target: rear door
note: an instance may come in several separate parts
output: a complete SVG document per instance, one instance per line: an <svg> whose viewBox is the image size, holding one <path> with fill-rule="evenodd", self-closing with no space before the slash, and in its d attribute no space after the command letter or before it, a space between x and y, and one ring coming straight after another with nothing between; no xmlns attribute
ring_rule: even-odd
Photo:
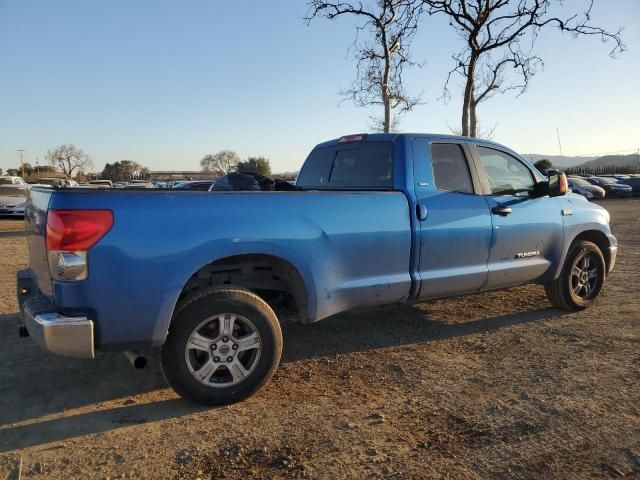
<svg viewBox="0 0 640 480"><path fill-rule="evenodd" d="M492 234L492 227L488 204L482 193L478 174L467 145L446 140L438 141L418 138L413 140L414 176L416 201L418 264L419 298L429 298L453 295L479 290L485 282L488 274L487 264Z"/></svg>
<svg viewBox="0 0 640 480"><path fill-rule="evenodd" d="M531 282L544 276L560 259L563 240L563 222L560 203L554 198L534 195L534 186L540 178L527 163L505 151L485 146L477 145L474 150L487 193L486 197L492 212L493 238L488 264L489 271L485 289L491 289Z"/></svg>

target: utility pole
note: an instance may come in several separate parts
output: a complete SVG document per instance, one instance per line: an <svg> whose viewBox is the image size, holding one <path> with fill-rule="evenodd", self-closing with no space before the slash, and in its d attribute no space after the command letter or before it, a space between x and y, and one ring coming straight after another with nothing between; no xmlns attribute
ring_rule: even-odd
<svg viewBox="0 0 640 480"><path fill-rule="evenodd" d="M20 161L22 177L24 180L24 175L23 156L23 152L25 152L25 149L17 149L16 151L19 153L20 157Z"/></svg>

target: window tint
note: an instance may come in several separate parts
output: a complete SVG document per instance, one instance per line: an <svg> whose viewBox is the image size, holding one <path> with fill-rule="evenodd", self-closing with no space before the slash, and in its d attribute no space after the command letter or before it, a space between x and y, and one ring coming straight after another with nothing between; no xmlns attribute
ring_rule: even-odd
<svg viewBox="0 0 640 480"><path fill-rule="evenodd" d="M534 179L530 170L521 162L512 156L502 152L488 148L482 147L477 147L480 159L488 178L493 195L501 195L531 196L534 186Z"/></svg>
<svg viewBox="0 0 640 480"><path fill-rule="evenodd" d="M435 185L438 190L463 193L474 193L473 186L467 162L462 147L457 144L431 144L431 150L433 173Z"/></svg>
<svg viewBox="0 0 640 480"><path fill-rule="evenodd" d="M336 153L330 178L330 183L335 184L348 185L354 175L357 175L358 157L358 150L341 150Z"/></svg>
<svg viewBox="0 0 640 480"><path fill-rule="evenodd" d="M304 187L327 187L328 185L331 168L335 154L335 148L321 148L313 150L305 162L302 169L298 175L297 184Z"/></svg>
<svg viewBox="0 0 640 480"><path fill-rule="evenodd" d="M298 186L309 188L393 188L393 153L392 144L388 142L376 142L372 141L348 145L341 145L314 150L307 159L297 181Z"/></svg>

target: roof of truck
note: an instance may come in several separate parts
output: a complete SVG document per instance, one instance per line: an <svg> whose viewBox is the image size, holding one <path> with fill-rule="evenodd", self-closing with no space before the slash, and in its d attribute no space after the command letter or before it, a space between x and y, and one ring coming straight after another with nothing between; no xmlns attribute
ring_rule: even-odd
<svg viewBox="0 0 640 480"><path fill-rule="evenodd" d="M425 138L431 138L455 140L466 142L472 142L485 145L496 146L505 149L512 150L501 144L487 140L473 137L453 135L449 134L423 133L359 133L355 134L350 134L318 144L315 148L319 148L336 145L340 140L346 136L355 136L366 135L366 141L395 141L398 137Z"/></svg>

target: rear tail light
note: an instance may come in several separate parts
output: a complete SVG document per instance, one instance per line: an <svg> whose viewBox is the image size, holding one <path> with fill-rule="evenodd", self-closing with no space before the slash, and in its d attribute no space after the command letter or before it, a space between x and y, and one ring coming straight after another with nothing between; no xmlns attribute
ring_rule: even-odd
<svg viewBox="0 0 640 480"><path fill-rule="evenodd" d="M87 276L87 252L109 231L113 224L113 213L108 210L50 210L47 215L46 242L48 254L50 273L54 280L69 281L84 280Z"/></svg>

